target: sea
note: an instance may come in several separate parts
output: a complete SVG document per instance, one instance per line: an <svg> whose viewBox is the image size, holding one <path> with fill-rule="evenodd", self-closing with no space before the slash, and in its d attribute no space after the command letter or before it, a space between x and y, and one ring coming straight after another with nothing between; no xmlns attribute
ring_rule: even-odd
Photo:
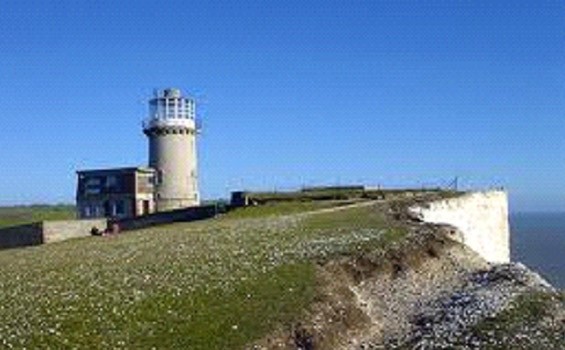
<svg viewBox="0 0 565 350"><path fill-rule="evenodd" d="M515 213L510 215L511 243L511 260L521 262L537 272L554 286L561 289L565 289L565 212L558 213L541 212L537 213Z"/></svg>

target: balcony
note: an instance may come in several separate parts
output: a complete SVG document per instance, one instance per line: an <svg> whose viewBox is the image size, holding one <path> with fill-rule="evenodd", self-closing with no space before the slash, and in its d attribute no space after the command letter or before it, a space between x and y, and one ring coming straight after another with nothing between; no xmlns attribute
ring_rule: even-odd
<svg viewBox="0 0 565 350"><path fill-rule="evenodd" d="M148 118L142 121L143 130L147 130L155 128L170 127L184 127L192 129L196 129L196 123L194 119L184 118Z"/></svg>

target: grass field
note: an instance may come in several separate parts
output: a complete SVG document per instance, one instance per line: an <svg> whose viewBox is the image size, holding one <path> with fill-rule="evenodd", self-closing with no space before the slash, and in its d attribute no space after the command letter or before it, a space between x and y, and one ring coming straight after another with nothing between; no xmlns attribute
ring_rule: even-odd
<svg viewBox="0 0 565 350"><path fill-rule="evenodd" d="M30 206L22 206L0 207L0 228L24 224L46 220L60 220L75 219L75 207L71 205L32 205Z"/></svg>
<svg viewBox="0 0 565 350"><path fill-rule="evenodd" d="M334 255L384 247L389 243L402 238L404 232L387 227L382 214L373 207L368 206L307 215L301 213L315 207L247 209L216 219L200 222L176 224L137 231L117 236L79 239L55 244L0 252L0 347L31 348L152 348L228 349L239 348L264 335L278 325L286 325L300 317L316 295L314 261ZM302 214L280 216L297 212Z"/></svg>

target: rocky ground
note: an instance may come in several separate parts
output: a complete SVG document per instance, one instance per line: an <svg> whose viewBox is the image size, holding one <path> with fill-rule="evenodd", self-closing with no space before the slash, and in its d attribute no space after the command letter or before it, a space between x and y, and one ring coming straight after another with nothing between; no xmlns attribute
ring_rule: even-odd
<svg viewBox="0 0 565 350"><path fill-rule="evenodd" d="M520 263L498 265L486 270L475 272L468 275L464 286L456 289L422 307L421 311L413 315L410 320L411 329L401 337L387 342L386 347L395 348L433 349L464 348L472 349L497 348L563 349L565 345L565 306L563 297L538 275Z"/></svg>

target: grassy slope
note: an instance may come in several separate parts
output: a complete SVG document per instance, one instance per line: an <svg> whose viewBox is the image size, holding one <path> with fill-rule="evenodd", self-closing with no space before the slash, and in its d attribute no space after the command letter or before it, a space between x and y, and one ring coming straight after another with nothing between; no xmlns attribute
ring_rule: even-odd
<svg viewBox="0 0 565 350"><path fill-rule="evenodd" d="M32 348L40 346L58 348L72 346L94 348L125 347L131 348L170 347L200 349L239 348L255 339L261 338L278 324L287 324L300 316L316 295L313 261L330 255L348 253L381 247L402 237L403 231L389 228L380 212L368 207L349 209L309 216L300 215L278 216L273 215L298 211L296 208L251 208L249 213L235 212L222 218L203 222L177 224L133 232L115 237L89 238L36 247L0 252L0 344Z"/></svg>
<svg viewBox="0 0 565 350"><path fill-rule="evenodd" d="M75 207L71 205L34 205L30 206L0 207L0 228L5 227L12 226L46 220L58 220L75 219Z"/></svg>

